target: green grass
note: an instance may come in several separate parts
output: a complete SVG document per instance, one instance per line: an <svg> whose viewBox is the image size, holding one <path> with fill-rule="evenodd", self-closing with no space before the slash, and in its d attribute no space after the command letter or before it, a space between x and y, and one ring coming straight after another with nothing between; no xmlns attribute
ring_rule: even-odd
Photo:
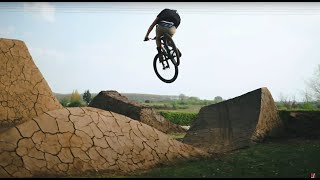
<svg viewBox="0 0 320 180"><path fill-rule="evenodd" d="M150 103L142 103L142 104L153 108L160 112L161 111L179 112L183 112L198 113L201 108L207 105L191 104L185 104L183 105L176 103L176 108L173 108L172 102L154 102Z"/></svg>
<svg viewBox="0 0 320 180"><path fill-rule="evenodd" d="M193 113L198 113L200 110L204 105L186 105L189 107L185 109L174 109L176 110L170 109L158 109L156 110L160 112L161 111L177 112Z"/></svg>
<svg viewBox="0 0 320 180"><path fill-rule="evenodd" d="M195 178L200 177L223 177L234 178L238 177L243 178L251 178L278 177L283 178L287 177L298 178L309 178L310 173L315 172L319 177L320 173L320 140L291 139L293 140L279 140L272 142L267 142L255 145L249 148L242 149L220 155L214 157L197 160L191 160L177 163L173 165L162 165L161 167L157 167L149 171L130 173L132 175L110 174L99 172L76 176L79 177L104 178L145 178L149 177L151 178L178 177L191 177Z"/></svg>
<svg viewBox="0 0 320 180"><path fill-rule="evenodd" d="M218 157L180 163L165 167L159 167L147 172L126 177L239 177L243 178L246 177L251 178L258 177L298 177L307 178L312 171L320 175L320 140L289 140L289 142L282 141L276 142L269 142L262 144L258 144L252 147L235 151L234 152L225 154Z"/></svg>
<svg viewBox="0 0 320 180"><path fill-rule="evenodd" d="M194 113L198 113L203 106L206 106L204 105L188 105L188 108L187 109L183 109L169 110L161 110L161 109L158 111L164 111L179 112Z"/></svg>
<svg viewBox="0 0 320 180"><path fill-rule="evenodd" d="M182 112L163 111L162 111L159 113L165 118L171 122L178 125L185 126L190 126L192 123L197 117L198 113Z"/></svg>
<svg viewBox="0 0 320 180"><path fill-rule="evenodd" d="M183 139L186 134L187 133L173 133L169 134L169 138L170 137L173 139L180 140L178 139Z"/></svg>

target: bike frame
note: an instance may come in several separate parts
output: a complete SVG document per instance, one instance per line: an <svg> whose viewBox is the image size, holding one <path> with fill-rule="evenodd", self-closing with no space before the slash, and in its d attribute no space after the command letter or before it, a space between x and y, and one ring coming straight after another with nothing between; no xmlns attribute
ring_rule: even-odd
<svg viewBox="0 0 320 180"><path fill-rule="evenodd" d="M174 51L176 50L172 49L170 51L169 46L171 45L167 44L169 40L168 38L167 40L165 36L171 36L168 34L163 34L160 38L162 52L165 57L164 61L166 61L171 60L174 65L177 65L177 63L175 59L174 59L175 57L180 58L177 55L176 51L175 54L176 52L176 56L174 56L169 52ZM152 38L150 38L148 39L155 40L156 40L156 37ZM171 41L173 41L172 38ZM172 48L174 48L173 46Z"/></svg>
<svg viewBox="0 0 320 180"><path fill-rule="evenodd" d="M160 53L156 54L156 55L153 62L153 65L155 72L159 79L166 83L171 83L175 81L178 75L178 68L180 61L177 47L176 47L174 42L172 38L169 34L165 33L160 37L161 49L162 53L161 54L165 57L160 59L159 54ZM172 78L168 79L166 79L160 75L160 74L157 67L157 61L161 63L162 63L163 69L164 70L168 69L167 68L171 69L169 65L169 61L167 60L170 60L173 64L174 74ZM149 38L149 40L156 40L156 37L152 38ZM163 59L163 61L160 60Z"/></svg>

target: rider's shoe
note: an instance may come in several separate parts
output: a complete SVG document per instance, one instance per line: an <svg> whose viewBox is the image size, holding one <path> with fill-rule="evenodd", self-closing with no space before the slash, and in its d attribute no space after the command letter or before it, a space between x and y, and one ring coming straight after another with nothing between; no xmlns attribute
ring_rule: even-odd
<svg viewBox="0 0 320 180"><path fill-rule="evenodd" d="M164 59L162 53L159 53L159 59L161 63L165 60Z"/></svg>
<svg viewBox="0 0 320 180"><path fill-rule="evenodd" d="M159 57L160 62L163 62L164 58L163 60L163 55L160 47L157 47L157 49Z"/></svg>

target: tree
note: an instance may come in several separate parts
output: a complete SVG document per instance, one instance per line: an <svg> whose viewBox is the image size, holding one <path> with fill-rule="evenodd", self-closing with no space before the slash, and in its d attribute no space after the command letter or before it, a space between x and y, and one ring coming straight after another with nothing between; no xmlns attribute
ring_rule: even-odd
<svg viewBox="0 0 320 180"><path fill-rule="evenodd" d="M183 94L180 94L179 96L179 100L181 101L178 103L182 105L187 103L185 101L187 98L187 96Z"/></svg>
<svg viewBox="0 0 320 180"><path fill-rule="evenodd" d="M216 96L214 99L215 102L217 103L223 101L223 98L220 96Z"/></svg>
<svg viewBox="0 0 320 180"><path fill-rule="evenodd" d="M292 98L287 97L289 96L283 95L281 92L280 95L280 102L278 104L278 108L281 109L292 109L297 108L297 102L294 95L293 94Z"/></svg>
<svg viewBox="0 0 320 180"><path fill-rule="evenodd" d="M82 105L81 100L81 96L77 90L76 90L72 92L70 99L70 105L69 103L68 107L81 107Z"/></svg>
<svg viewBox="0 0 320 180"><path fill-rule="evenodd" d="M71 95L70 100L71 104L73 102L80 101L81 100L81 96L77 90L74 90Z"/></svg>
<svg viewBox="0 0 320 180"><path fill-rule="evenodd" d="M313 109L313 106L311 100L312 99L309 91L308 90L307 88L303 93L303 99L302 108L305 109L309 110Z"/></svg>
<svg viewBox="0 0 320 180"><path fill-rule="evenodd" d="M320 101L320 64L319 64L314 72L312 79L311 77L307 82L307 86L310 90L311 91L311 95L315 100Z"/></svg>
<svg viewBox="0 0 320 180"><path fill-rule="evenodd" d="M184 94L180 94L179 97L180 100L182 101L186 99L186 95Z"/></svg>
<svg viewBox="0 0 320 180"><path fill-rule="evenodd" d="M91 99L91 94L88 89L87 91L85 91L83 95L83 99L87 104L87 105L91 102L92 98Z"/></svg>

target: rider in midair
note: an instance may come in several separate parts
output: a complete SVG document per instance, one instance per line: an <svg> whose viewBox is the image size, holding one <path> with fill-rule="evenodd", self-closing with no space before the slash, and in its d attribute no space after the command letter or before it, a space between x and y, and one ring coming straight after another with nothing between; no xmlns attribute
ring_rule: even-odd
<svg viewBox="0 0 320 180"><path fill-rule="evenodd" d="M158 54L161 61L163 60L163 57L161 51L161 45L160 38L164 33L168 33L171 37L176 33L176 30L180 24L181 20L180 16L177 11L178 10L171 9L165 8L167 9L163 9L157 16L150 26L145 36L144 41L148 41L149 39L149 37L148 37L150 33L156 24L156 42ZM178 49L179 55L181 58L181 53Z"/></svg>

